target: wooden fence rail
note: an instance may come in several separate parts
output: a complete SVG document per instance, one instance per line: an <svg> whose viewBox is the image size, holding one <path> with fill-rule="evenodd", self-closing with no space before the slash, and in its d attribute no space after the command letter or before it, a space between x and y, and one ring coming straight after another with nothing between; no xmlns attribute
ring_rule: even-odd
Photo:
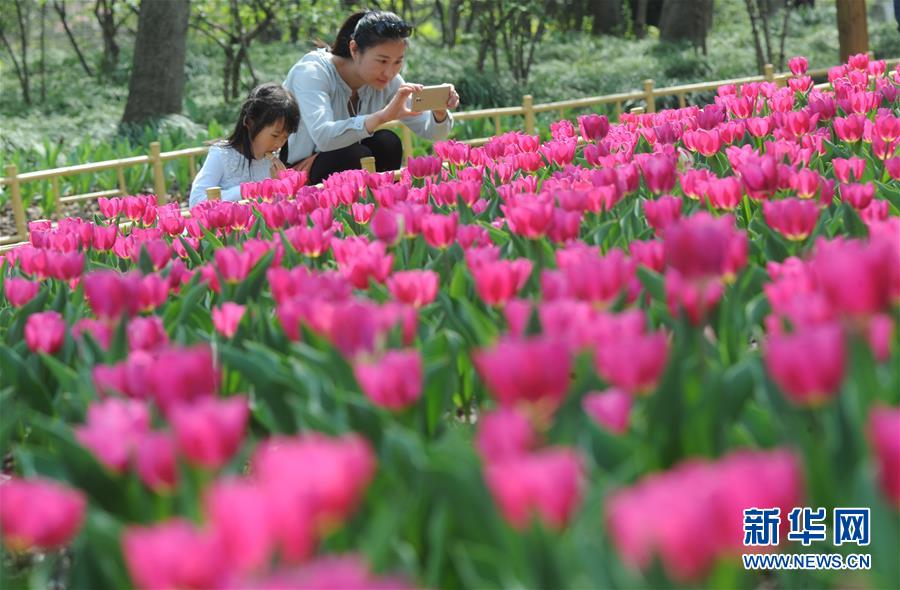
<svg viewBox="0 0 900 590"><path fill-rule="evenodd" d="M57 219L61 216L63 204L119 195L128 194L123 169L138 166L150 166L153 180L153 189L161 203L167 200L164 163L173 160L187 159L192 179L196 173L196 159L205 155L209 147L197 147L161 153L160 142L151 142L149 155L119 159L30 172L20 173L15 165L5 166L5 177L0 178L0 185L8 188L17 234L10 236L0 236L0 246L24 241L27 237L27 218L21 194L21 184L50 179L50 197L55 200ZM493 135L503 133L501 117L524 117L524 125L520 128L530 135L536 132L536 114L556 111L564 119L566 111L604 105L613 105L617 117L621 115L628 103L643 102L642 112L656 112L656 98L677 96L680 108L686 106L688 95L716 90L720 86L728 84L738 85L755 82L768 81L784 85L791 74L775 72L772 64L766 64L763 75L658 88L650 78L643 82L643 90L630 92L535 104L531 95L525 95L520 106L465 111L454 114L454 121L493 120ZM101 172L116 169L118 188L77 195L61 196L58 179L80 174ZM403 165L413 150L412 133L398 121L393 121L380 128L399 129L404 154ZM484 145L491 137L462 140L469 145ZM807 72L813 78L827 75L829 68L821 68ZM886 61L889 68L900 62L899 58ZM815 87L826 88L830 85L826 82Z"/></svg>

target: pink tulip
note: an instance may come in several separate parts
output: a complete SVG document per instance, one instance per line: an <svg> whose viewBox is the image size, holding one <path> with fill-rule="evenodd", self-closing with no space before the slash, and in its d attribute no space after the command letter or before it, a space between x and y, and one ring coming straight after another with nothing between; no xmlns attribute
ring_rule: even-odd
<svg viewBox="0 0 900 590"><path fill-rule="evenodd" d="M883 493L889 502L895 507L900 507L900 408L886 406L879 403L870 410L867 428L868 439L872 448L878 469L879 482Z"/></svg>
<svg viewBox="0 0 900 590"><path fill-rule="evenodd" d="M863 210L872 202L875 192L875 186L871 183L863 184L841 184L840 189L841 199L849 204L857 210Z"/></svg>
<svg viewBox="0 0 900 590"><path fill-rule="evenodd" d="M421 157L408 159L407 168L413 178L421 178L437 176L441 173L442 163L440 158L433 156L423 156Z"/></svg>
<svg viewBox="0 0 900 590"><path fill-rule="evenodd" d="M808 68L808 62L806 58L801 56L796 56L788 60L788 64L789 68L794 76L801 76L805 74Z"/></svg>
<svg viewBox="0 0 900 590"><path fill-rule="evenodd" d="M894 156L896 157L889 158L884 161L886 171L887 171L891 179L896 180L900 180L900 156Z"/></svg>
<svg viewBox="0 0 900 590"><path fill-rule="evenodd" d="M854 143L858 141L862 138L867 118L861 114L852 114L845 117L834 117L833 122L834 130L837 137L842 141L849 143Z"/></svg>
<svg viewBox="0 0 900 590"><path fill-rule="evenodd" d="M840 182L845 184L854 181L859 182L864 172L866 164L866 159L856 157L852 157L848 159L842 158L834 158L832 161L835 175Z"/></svg>
<svg viewBox="0 0 900 590"><path fill-rule="evenodd" d="M682 310L693 325L702 325L709 313L716 305L723 295L724 289L722 281L718 280L685 280L681 273L674 269L668 269L665 273L665 292L667 305L673 317L677 317Z"/></svg>
<svg viewBox="0 0 900 590"><path fill-rule="evenodd" d="M430 304L436 298L438 290L439 276L436 272L427 270L411 270L393 273L387 282L388 291L398 301L418 308Z"/></svg>
<svg viewBox="0 0 900 590"><path fill-rule="evenodd" d="M229 563L239 572L243 573L255 571L267 566L274 548L276 523L271 520L269 501L262 487L255 483L233 479L226 479L215 482L206 492L204 504L213 536L217 539Z"/></svg>
<svg viewBox="0 0 900 590"><path fill-rule="evenodd" d="M0 529L4 546L10 551L16 553L37 550L49 551L70 543L81 527L84 518L87 501L82 492L49 480L12 478L0 483Z"/></svg>
<svg viewBox="0 0 900 590"><path fill-rule="evenodd" d="M837 394L843 380L845 372L846 355L843 330L836 324L805 328L793 334L770 334L765 351L765 364L770 375L789 400L798 405L811 406L821 405Z"/></svg>
<svg viewBox="0 0 900 590"><path fill-rule="evenodd" d="M759 138L767 136L771 132L773 123L771 117L752 117L747 119L747 129L749 133L755 137Z"/></svg>
<svg viewBox="0 0 900 590"><path fill-rule="evenodd" d="M215 329L226 338L232 338L235 334L244 315L245 311L245 306L230 302L226 302L221 305L212 309L212 319Z"/></svg>
<svg viewBox="0 0 900 590"><path fill-rule="evenodd" d="M375 209L375 204L353 203L351 206L351 212L355 222L362 225L368 223Z"/></svg>
<svg viewBox="0 0 900 590"><path fill-rule="evenodd" d="M663 235L666 227L673 222L680 218L682 206L683 202L681 198L670 195L664 195L655 200L647 200L642 203L644 212L648 225L654 229L658 235Z"/></svg>
<svg viewBox="0 0 900 590"><path fill-rule="evenodd" d="M291 588L297 590L347 589L358 590L411 590L416 587L406 580L398 576L383 577L372 574L362 559L353 555L342 554L317 557L300 568L274 573L260 580L254 577L249 586L263 590L281 590Z"/></svg>
<svg viewBox="0 0 900 590"><path fill-rule="evenodd" d="M115 223L108 226L103 226L97 225L92 228L92 247L96 250L107 251L113 248L118 234L118 227Z"/></svg>
<svg viewBox="0 0 900 590"><path fill-rule="evenodd" d="M40 289L40 284L24 278L14 277L7 277L4 282L4 293L6 298L13 307L22 307L32 300L36 296Z"/></svg>
<svg viewBox="0 0 900 590"><path fill-rule="evenodd" d="M646 183L651 192L658 194L665 193L671 191L675 184L676 177L675 176L676 170L674 158L661 154L648 155L642 162L641 169Z"/></svg>
<svg viewBox="0 0 900 590"><path fill-rule="evenodd" d="M134 318L130 321L127 328L127 333L130 351L140 350L151 351L168 345L168 336L161 317L156 316Z"/></svg>
<svg viewBox="0 0 900 590"><path fill-rule="evenodd" d="M67 325L65 321L57 311L47 311L29 315L25 325L24 332L25 339L29 349L33 352L38 353L55 354L62 346L65 340Z"/></svg>
<svg viewBox="0 0 900 590"><path fill-rule="evenodd" d="M705 195L712 207L718 210L732 211L738 207L741 201L743 195L741 183L737 177L731 176L719 179L711 179L706 183Z"/></svg>
<svg viewBox="0 0 900 590"><path fill-rule="evenodd" d="M528 195L522 195L511 199L500 207L506 217L509 228L512 233L531 239L542 237L546 234L553 220L553 213L554 209L552 199Z"/></svg>
<svg viewBox="0 0 900 590"><path fill-rule="evenodd" d="M820 212L820 206L815 202L803 199L788 198L776 201L763 201L763 212L767 224L790 241L801 241L806 239L816 227Z"/></svg>
<svg viewBox="0 0 900 590"><path fill-rule="evenodd" d="M536 516L544 525L556 530L561 529L570 521L581 500L584 476L581 458L571 449L561 447L545 449L537 452L490 463L485 467L485 479L494 499L506 520L516 529L524 529L530 524L532 516Z"/></svg>
<svg viewBox="0 0 900 590"><path fill-rule="evenodd" d="M534 406L539 414L552 415L562 402L568 390L572 360L569 351L556 340L544 337L536 337L529 339L502 339L491 348L478 350L473 357L475 367L490 393L504 406L513 406L523 404Z"/></svg>
<svg viewBox="0 0 900 590"><path fill-rule="evenodd" d="M172 519L162 523L147 527L129 526L122 534L122 551L134 586L140 588L214 588L225 587L230 568L218 540L210 533L200 531L190 522L180 519Z"/></svg>
<svg viewBox="0 0 900 590"><path fill-rule="evenodd" d="M354 366L354 374L364 394L375 404L395 411L403 409L415 403L422 393L423 381L422 359L417 350L390 350L379 359L372 362L357 362Z"/></svg>
<svg viewBox="0 0 900 590"><path fill-rule="evenodd" d="M203 398L190 404L178 404L171 410L170 417L179 449L189 461L207 469L218 469L226 464L236 452L242 442L249 413L246 397L236 396L220 400L215 398Z"/></svg>
<svg viewBox="0 0 900 590"><path fill-rule="evenodd" d="M137 312L140 306L141 276L137 273L120 274L114 271L95 271L85 275L82 282L84 289L85 295L95 315L103 319L116 320L123 314L131 316Z"/></svg>
<svg viewBox="0 0 900 590"><path fill-rule="evenodd" d="M714 218L703 211L681 219L667 227L664 243L667 265L679 271L685 279L690 280L719 276L735 270L742 265L740 251L746 248L746 235L734 228L734 220L729 216Z"/></svg>
<svg viewBox="0 0 900 590"><path fill-rule="evenodd" d="M106 198L100 197L98 200L98 206L103 216L109 219L117 217L122 212L123 200L120 198Z"/></svg>
<svg viewBox="0 0 900 590"><path fill-rule="evenodd" d="M490 262L485 262L476 267L471 269L475 280L476 291L483 301L490 305L502 305L515 296L524 286L530 276L532 268L532 262L528 259L522 258L513 260L497 260Z"/></svg>
<svg viewBox="0 0 900 590"><path fill-rule="evenodd" d="M779 188L779 163L774 155L768 154L761 156L751 154L743 163L736 167L747 192L749 196L755 199L764 199L772 196Z"/></svg>
<svg viewBox="0 0 900 590"><path fill-rule="evenodd" d="M158 353L153 361L153 370L148 371L146 382L141 385L167 416L175 404L181 402L189 402L209 397L218 392L221 370L215 366L210 348L204 345L198 345L188 348L168 348Z"/></svg>
<svg viewBox="0 0 900 590"><path fill-rule="evenodd" d="M651 474L634 485L614 492L607 500L605 510L606 529L623 561L634 569L649 570L657 554L667 575L680 583L700 582L714 566L717 558L730 556L743 550L743 509L776 506L784 516L794 507L802 504L802 471L799 461L789 452L777 450L766 452L737 451L715 462L694 459L683 463L666 472ZM787 530L787 519L782 516L781 531Z"/></svg>
<svg viewBox="0 0 900 590"><path fill-rule="evenodd" d="M392 210L379 207L374 213L371 219L370 227L373 235L379 240L389 245L394 243L397 239L400 233L399 220L403 218Z"/></svg>
<svg viewBox="0 0 900 590"><path fill-rule="evenodd" d="M81 276L84 266L84 253L80 252L59 252L47 251L47 274L51 277L60 280L69 280L77 278Z"/></svg>
<svg viewBox="0 0 900 590"><path fill-rule="evenodd" d="M476 446L484 461L490 463L512 458L523 455L536 446L537 438L533 428L528 419L524 414L512 408L502 407L482 415L479 420L476 441Z"/></svg>
<svg viewBox="0 0 900 590"><path fill-rule="evenodd" d="M592 255L576 263L564 266L563 270L569 293L578 300L592 303L596 307L605 307L612 304L635 276L635 264L627 258L621 250L612 249L604 256L596 256Z"/></svg>
<svg viewBox="0 0 900 590"><path fill-rule="evenodd" d="M297 226L290 228L284 232L288 241L295 250L311 258L316 258L328 250L330 244L331 232L324 230L318 224L311 227Z"/></svg>
<svg viewBox="0 0 900 590"><path fill-rule="evenodd" d="M695 131L686 131L683 136L683 140L685 145L689 150L698 152L707 157L713 156L721 150L722 142L719 132L715 129L709 130L699 129Z"/></svg>
<svg viewBox="0 0 900 590"><path fill-rule="evenodd" d="M145 402L110 397L104 401L94 402L88 407L87 420L84 426L75 427L75 436L79 443L91 451L101 463L110 469L120 473L125 471L136 448L150 428L150 412Z"/></svg>
<svg viewBox="0 0 900 590"><path fill-rule="evenodd" d="M668 346L666 334L661 332L641 335L632 335L614 342L600 344L597 350L596 361L598 372L613 386L636 395L649 393L655 388L665 369L668 356Z"/></svg>
<svg viewBox="0 0 900 590"><path fill-rule="evenodd" d="M214 255L215 263L215 267L222 279L227 283L237 283L243 281L249 273L251 268L251 259L249 254L238 250L232 247L224 247L216 250Z"/></svg>
<svg viewBox="0 0 900 590"><path fill-rule="evenodd" d="M168 492L174 489L177 484L178 476L176 453L176 445L170 434L162 432L147 432L134 447L135 459L135 469L142 482L148 487L156 492Z"/></svg>
<svg viewBox="0 0 900 590"><path fill-rule="evenodd" d="M89 333L91 336L102 349L108 349L113 337L113 327L107 322L90 318L83 318L76 322L72 329L72 335L74 340L78 341L84 333Z"/></svg>
<svg viewBox="0 0 900 590"><path fill-rule="evenodd" d="M259 446L251 462L257 479L270 503L270 522L274 523L282 558L290 562L300 561L311 553L314 531L326 532L349 517L356 508L375 472L376 458L369 444L355 433L334 439L314 432L294 438L275 437L267 440Z"/></svg>
<svg viewBox="0 0 900 590"><path fill-rule="evenodd" d="M585 142L596 141L603 139L607 135L610 126L608 118L604 115L592 114L577 117L579 129L581 135Z"/></svg>
<svg viewBox="0 0 900 590"><path fill-rule="evenodd" d="M540 146L540 153L546 158L549 163L554 164L561 167L570 164L574 159L576 144L574 140L569 139L561 140L555 139Z"/></svg>
<svg viewBox="0 0 900 590"><path fill-rule="evenodd" d="M340 268L351 284L358 289L368 289L371 280L382 285L386 281L391 272L393 261L393 256L387 253L384 242L377 241L360 248L344 262L338 261Z"/></svg>
<svg viewBox="0 0 900 590"><path fill-rule="evenodd" d="M898 285L900 281L900 256L895 242L881 241L864 242L853 240L841 240L827 241L820 239L816 244L811 266L814 276L826 298L833 308L848 316L865 317L889 310L891 301L896 298Z"/></svg>
<svg viewBox="0 0 900 590"><path fill-rule="evenodd" d="M659 273L663 272L665 265L665 255L662 241L655 240L649 241L633 241L629 243L629 250L632 260L639 265L642 265Z"/></svg>
<svg viewBox="0 0 900 590"><path fill-rule="evenodd" d="M632 403L632 396L621 390L612 388L602 392L591 392L585 395L582 401L582 406L585 412L598 424L615 434L623 434L628 431L629 419Z"/></svg>
<svg viewBox="0 0 900 590"><path fill-rule="evenodd" d="M430 246L443 249L449 247L456 239L458 220L458 214L454 213L450 215L436 214L430 214L423 217L421 222L422 228L422 233L426 242Z"/></svg>

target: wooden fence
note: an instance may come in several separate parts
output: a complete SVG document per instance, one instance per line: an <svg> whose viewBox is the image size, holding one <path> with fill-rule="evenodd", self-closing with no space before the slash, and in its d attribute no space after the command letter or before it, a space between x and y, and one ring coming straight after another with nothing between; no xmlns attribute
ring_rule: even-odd
<svg viewBox="0 0 900 590"><path fill-rule="evenodd" d="M21 195L21 184L50 179L50 197L55 199L58 218L63 204L127 194L124 172L125 168L137 166L151 166L153 181L153 188L160 202L168 200L163 163L171 160L188 159L191 178L196 175L196 159L206 154L209 147L197 147L168 152L160 152L160 142L152 142L149 155L70 166L39 171L20 173L15 165L6 166L5 177L0 178L0 185L8 188L17 234L9 236L0 236L0 247L24 241L27 237L27 218ZM714 91L721 85L768 81L785 85L790 73L776 73L772 64L766 64L763 75L666 87L656 88L652 79L644 80L643 90L546 103L534 104L532 95L525 95L520 106L464 111L453 114L456 122L488 119L492 120L494 136L512 128L504 129L501 119L505 117L523 117L524 125L521 129L530 135L536 132L535 116L540 113L556 112L562 120L566 115L566 111L603 105L612 105L618 118L628 103L643 102L642 112L656 112L656 99L663 97L676 96L680 107L686 106L688 96L696 93ZM118 188L77 195L64 196L60 194L59 179L80 174L99 172L113 169L117 172ZM404 152L404 162L412 151L412 133L398 121L392 121L381 128L399 129ZM491 137L462 140L470 145L484 145ZM811 77L827 76L828 67L807 72ZM887 60L889 68L900 61L900 59ZM826 82L815 87L826 88L830 85Z"/></svg>

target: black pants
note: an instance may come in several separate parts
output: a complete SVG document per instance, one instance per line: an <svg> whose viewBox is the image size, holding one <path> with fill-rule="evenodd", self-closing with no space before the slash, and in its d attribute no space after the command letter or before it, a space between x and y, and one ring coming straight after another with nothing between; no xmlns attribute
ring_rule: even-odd
<svg viewBox="0 0 900 590"><path fill-rule="evenodd" d="M392 130L377 130L373 136L362 140L358 143L340 149L318 153L311 168L309 181L310 185L319 183L332 174L341 171L360 168L360 159L364 157L374 157L377 171L382 172L400 169L402 158L402 144L400 139Z"/></svg>

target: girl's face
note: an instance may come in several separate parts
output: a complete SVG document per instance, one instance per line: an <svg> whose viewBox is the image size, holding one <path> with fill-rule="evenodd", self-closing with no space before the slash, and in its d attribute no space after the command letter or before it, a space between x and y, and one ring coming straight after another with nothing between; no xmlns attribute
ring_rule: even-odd
<svg viewBox="0 0 900 590"><path fill-rule="evenodd" d="M252 141L252 146L254 158L257 159L264 157L267 153L277 152L283 147L287 140L289 135L285 127L283 118L272 124L262 128Z"/></svg>
<svg viewBox="0 0 900 590"><path fill-rule="evenodd" d="M405 40L397 39L385 41L377 45L370 47L365 52L360 52L355 41L350 40L350 51L357 69L357 73L365 84L379 90L385 88L401 70L405 54L406 46Z"/></svg>

